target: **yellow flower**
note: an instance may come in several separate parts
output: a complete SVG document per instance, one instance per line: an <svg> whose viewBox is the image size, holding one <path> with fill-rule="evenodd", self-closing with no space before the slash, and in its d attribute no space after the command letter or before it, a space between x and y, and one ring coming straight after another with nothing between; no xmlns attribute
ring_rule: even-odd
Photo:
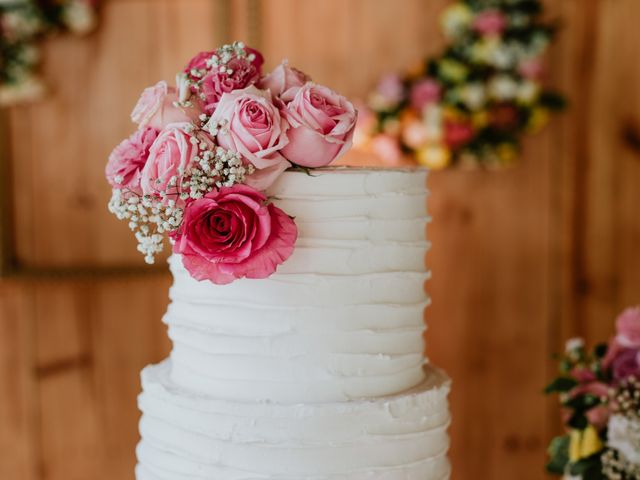
<svg viewBox="0 0 640 480"><path fill-rule="evenodd" d="M442 109L442 116L445 120L456 121L460 121L465 119L466 117L465 113L453 107L447 106Z"/></svg>
<svg viewBox="0 0 640 480"><path fill-rule="evenodd" d="M473 62L478 63L490 63L495 56L497 51L502 47L502 43L499 37L484 37L472 45L470 54Z"/></svg>
<svg viewBox="0 0 640 480"><path fill-rule="evenodd" d="M469 71L467 67L463 64L457 61L448 59L444 59L439 62L438 68L441 75L448 80L454 82L459 83L463 81L467 78Z"/></svg>
<svg viewBox="0 0 640 480"><path fill-rule="evenodd" d="M473 19L473 13L469 7L462 3L456 3L445 10L441 18L441 24L445 34L450 37L455 37L464 31L464 29L468 27Z"/></svg>
<svg viewBox="0 0 640 480"><path fill-rule="evenodd" d="M517 150L512 144L508 143L503 143L497 146L496 153L500 161L504 165L508 165L513 163L517 156Z"/></svg>
<svg viewBox="0 0 640 480"><path fill-rule="evenodd" d="M569 458L571 463L574 463L580 460L582 433L580 430L572 430L570 433Z"/></svg>
<svg viewBox="0 0 640 480"><path fill-rule="evenodd" d="M585 430L572 430L570 433L569 458L570 462L574 463L580 460L591 456L601 451L604 447L599 434L595 427L589 424Z"/></svg>
<svg viewBox="0 0 640 480"><path fill-rule="evenodd" d="M532 133L536 133L540 131L549 121L550 115L548 109L541 107L535 107L532 112L527 125L527 130Z"/></svg>
<svg viewBox="0 0 640 480"><path fill-rule="evenodd" d="M489 122L490 118L488 111L477 111L472 116L472 122L475 128L478 129L484 128Z"/></svg>
<svg viewBox="0 0 640 480"><path fill-rule="evenodd" d="M604 446L600 438L598 431L590 424L584 431L582 437L581 448L580 452L581 458L585 458L590 456L602 450Z"/></svg>
<svg viewBox="0 0 640 480"><path fill-rule="evenodd" d="M430 145L427 145L417 150L416 157L419 164L435 170L443 169L449 165L451 160L451 153L448 148L441 144L434 144Z"/></svg>

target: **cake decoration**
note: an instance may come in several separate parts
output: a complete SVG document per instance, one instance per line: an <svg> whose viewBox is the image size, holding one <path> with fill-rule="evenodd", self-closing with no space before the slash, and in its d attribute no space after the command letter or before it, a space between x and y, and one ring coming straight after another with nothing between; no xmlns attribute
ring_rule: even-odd
<svg viewBox="0 0 640 480"><path fill-rule="evenodd" d="M239 42L195 55L177 76L175 88L162 81L144 90L131 115L139 129L114 149L106 166L106 176L113 190L108 209L121 220L127 220L138 241L138 249L150 264L162 250L165 237L169 237L175 253L180 253L185 267L194 278L225 285L239 278L267 278L292 254L297 235L296 223L263 194L284 171L293 167L314 168L326 166L344 154L351 146L357 113L351 102L328 87L313 83L308 75L289 66L286 61L267 74L262 73L263 55Z"/></svg>

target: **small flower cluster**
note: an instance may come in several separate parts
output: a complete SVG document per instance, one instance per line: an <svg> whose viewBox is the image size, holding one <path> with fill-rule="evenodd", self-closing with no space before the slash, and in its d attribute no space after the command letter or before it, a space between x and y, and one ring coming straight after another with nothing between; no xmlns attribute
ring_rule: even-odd
<svg viewBox="0 0 640 480"><path fill-rule="evenodd" d="M562 108L564 102L561 96L542 87L544 67L542 58L554 33L553 27L541 21L542 5L539 0L460 0L445 11L442 18L442 25L445 36L450 43L442 54L430 59L403 75L391 74L384 76L368 99L368 109L361 115L356 139L359 147L373 151L387 163L395 165L410 160L437 170L459 162L466 165L505 166L515 162L522 134L538 131L547 123L551 111Z"/></svg>
<svg viewBox="0 0 640 480"><path fill-rule="evenodd" d="M596 346L592 352L587 351L581 338L570 340L560 364L560 375L546 389L547 393L558 393L562 404L567 434L554 439L549 449L550 461L547 467L548 471L571 478L621 480L640 480L640 307L626 309L616 320L616 334L608 343Z"/></svg>
<svg viewBox="0 0 640 480"><path fill-rule="evenodd" d="M0 4L0 105L9 105L40 97L44 91L44 85L36 72L40 58L38 44L43 37L52 32L67 31L78 34L83 34L92 30L96 23L96 6L93 0L36 1L32 0L4 0Z"/></svg>
<svg viewBox="0 0 640 480"><path fill-rule="evenodd" d="M138 249L150 264L162 249L165 235L171 239L174 253L179 254L185 266L194 278L222 284L241 278L266 278L291 255L297 232L294 221L271 203L263 193L285 170L295 165L310 168L325 166L345 153L351 145L357 113L349 101L326 87L311 82L308 76L284 63L266 75L262 74L263 55L239 42L195 55L177 78L176 88L162 81L144 90L131 115L139 129L118 145L111 154L106 169L106 176L114 191L108 208L118 219L127 220L138 241Z"/></svg>

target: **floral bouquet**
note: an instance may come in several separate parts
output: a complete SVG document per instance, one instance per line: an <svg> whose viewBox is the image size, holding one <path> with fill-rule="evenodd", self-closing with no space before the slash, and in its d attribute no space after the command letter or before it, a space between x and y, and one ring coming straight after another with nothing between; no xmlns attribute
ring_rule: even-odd
<svg viewBox="0 0 640 480"><path fill-rule="evenodd" d="M86 34L96 26L96 0L0 0L0 106L38 98L44 93L45 87L36 72L40 59L38 43L46 34L58 31L68 31L78 34Z"/></svg>
<svg viewBox="0 0 640 480"><path fill-rule="evenodd" d="M549 472L562 475L567 479L602 480L625 480L640 479L640 307L626 309L616 320L616 335L606 344L597 345L591 352L587 351L581 338L570 340L560 363L560 376L547 387L546 393L559 393L567 433L554 439L549 448L550 461L546 467Z"/></svg>
<svg viewBox="0 0 640 480"><path fill-rule="evenodd" d="M119 219L127 220L139 243L138 248L149 264L162 249L164 236L169 236L174 253L180 254L185 267L194 278L225 285L239 278L266 278L292 254L297 236L295 221L269 201L264 192L284 170L297 167L305 169L326 166L350 149L357 116L353 104L327 87L313 83L307 75L283 62L267 75L262 74L263 56L257 51L237 42L195 56L177 76L175 88L162 81L144 91L130 116L139 128L111 152L105 174L114 191L108 207Z"/></svg>
<svg viewBox="0 0 640 480"><path fill-rule="evenodd" d="M383 77L368 100L368 109L363 108L356 138L359 147L375 151L386 163L397 164L407 158L434 169L443 168L457 162L469 165L500 166L509 165L516 159L522 134L537 131L547 123L551 111L562 108L564 102L561 96L543 87L544 66L543 57L555 29L541 20L542 6L540 0L460 0L447 9L442 16L443 30L449 44L442 54L419 65L404 75L390 74Z"/></svg>

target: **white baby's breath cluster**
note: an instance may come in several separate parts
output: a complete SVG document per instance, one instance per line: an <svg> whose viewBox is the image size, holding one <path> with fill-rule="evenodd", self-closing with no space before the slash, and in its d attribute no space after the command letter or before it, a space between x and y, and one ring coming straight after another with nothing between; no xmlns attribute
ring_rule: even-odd
<svg viewBox="0 0 640 480"><path fill-rule="evenodd" d="M187 132L191 136L190 140L196 149L196 154L192 157L190 166L182 173L181 177L173 176L168 183L169 190L153 195L144 195L125 189L114 189L108 208L118 219L127 221L138 242L138 250L144 255L146 263L153 264L156 255L162 252L164 235L176 231L182 223L185 202L199 199L215 189L232 186L238 183L244 183L246 177L255 171L254 165L244 165L241 156L236 152L211 144L200 138L196 125L191 125ZM119 183L121 179L115 178L115 182Z"/></svg>

